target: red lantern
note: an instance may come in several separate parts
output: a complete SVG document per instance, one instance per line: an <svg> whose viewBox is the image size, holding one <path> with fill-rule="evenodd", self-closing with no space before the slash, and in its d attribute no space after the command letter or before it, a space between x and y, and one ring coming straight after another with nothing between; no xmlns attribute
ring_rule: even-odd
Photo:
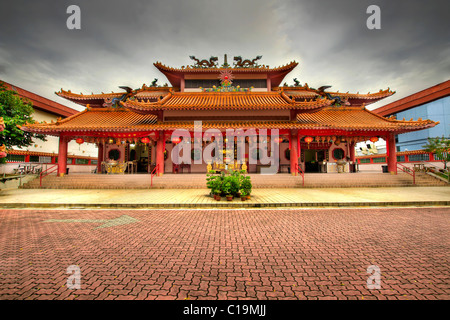
<svg viewBox="0 0 450 320"><path fill-rule="evenodd" d="M80 138L77 138L76 140L76 144L77 143L80 145L84 143L84 139Z"/></svg>
<svg viewBox="0 0 450 320"><path fill-rule="evenodd" d="M141 142L145 144L148 144L150 141L149 137L145 137L141 139Z"/></svg>
<svg viewBox="0 0 450 320"><path fill-rule="evenodd" d="M374 136L376 137L372 137L371 136L370 141L374 143L378 141L378 137Z"/></svg>
<svg viewBox="0 0 450 320"><path fill-rule="evenodd" d="M283 140L282 136L281 138L280 136L277 140L278 143L281 143Z"/></svg>
<svg viewBox="0 0 450 320"><path fill-rule="evenodd" d="M309 136L307 137L305 137L304 141L305 139L305 143L306 141L308 144L311 143L313 140L313 138Z"/></svg>
<svg viewBox="0 0 450 320"><path fill-rule="evenodd" d="M175 137L173 138L172 139L172 143L176 144L181 142L181 141L180 137Z"/></svg>

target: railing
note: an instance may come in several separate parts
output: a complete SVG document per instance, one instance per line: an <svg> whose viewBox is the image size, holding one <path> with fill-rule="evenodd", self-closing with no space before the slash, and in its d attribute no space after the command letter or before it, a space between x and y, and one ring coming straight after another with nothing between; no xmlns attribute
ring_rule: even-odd
<svg viewBox="0 0 450 320"><path fill-rule="evenodd" d="M404 172L412 176L413 178L413 183L415 186L415 171L412 169L397 162L396 172L399 169Z"/></svg>
<svg viewBox="0 0 450 320"><path fill-rule="evenodd" d="M422 160L423 167L425 172L438 173L443 172L441 173L447 174L448 178L447 179L450 183L450 170L448 167L447 169L447 173L445 173L445 169L439 167L433 164L423 161Z"/></svg>
<svg viewBox="0 0 450 320"><path fill-rule="evenodd" d="M153 178L156 173L157 175L158 167L159 169L159 165L158 163L152 171L151 174L151 186L153 186Z"/></svg>
<svg viewBox="0 0 450 320"><path fill-rule="evenodd" d="M42 182L43 178L58 170L59 165L57 164L55 165L50 167L45 170L40 172L40 187L42 187ZM45 175L43 174L46 173Z"/></svg>
<svg viewBox="0 0 450 320"><path fill-rule="evenodd" d="M298 164L295 164L295 168L296 172L300 174L302 177L302 186L304 186L304 172Z"/></svg>
<svg viewBox="0 0 450 320"><path fill-rule="evenodd" d="M430 163L423 161L420 163L423 164L424 170L426 171L430 169L436 169L434 170L439 171L443 169L439 167L431 163Z"/></svg>

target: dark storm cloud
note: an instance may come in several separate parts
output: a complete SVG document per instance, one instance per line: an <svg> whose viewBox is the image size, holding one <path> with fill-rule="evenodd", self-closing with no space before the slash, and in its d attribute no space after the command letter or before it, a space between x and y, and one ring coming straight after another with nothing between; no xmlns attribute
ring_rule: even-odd
<svg viewBox="0 0 450 320"><path fill-rule="evenodd" d="M393 100L448 79L450 72L448 1L343 1L327 0L279 1L257 0L235 1L194 0L176 1L11 1L3 4L0 19L0 72L2 79L66 104L52 93L62 87L85 93L116 90L119 85L138 87L145 83L149 84L156 76L161 84L167 81L152 65L156 60L174 66L190 64L189 54L204 58L217 54L222 62L224 53L249 57L263 55L262 63L277 66L295 59L301 64L284 80L290 84L295 77L314 86L329 84L336 90L368 92L388 87L398 92ZM366 25L366 9L371 3L381 6L381 30L367 30ZM66 25L66 9L71 3L81 7L81 30L67 30Z"/></svg>
<svg viewBox="0 0 450 320"><path fill-rule="evenodd" d="M324 84L332 84L334 89L366 92L388 87L398 92L391 98L384 100L377 105L389 102L448 79L450 72L449 32L450 26L448 16L449 4L445 1L432 1L428 2L412 1L372 1L301 1L301 5L296 6L300 1L283 2L282 14L286 18L283 27L290 40L290 47L302 57L302 72L299 77L302 82L306 81L318 86ZM366 28L366 8L371 4L377 4L381 9L381 30L370 30Z"/></svg>

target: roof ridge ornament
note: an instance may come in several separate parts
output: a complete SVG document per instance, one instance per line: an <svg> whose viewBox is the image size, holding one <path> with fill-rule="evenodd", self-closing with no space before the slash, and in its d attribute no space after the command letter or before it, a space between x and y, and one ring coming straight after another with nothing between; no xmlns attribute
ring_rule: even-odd
<svg viewBox="0 0 450 320"><path fill-rule="evenodd" d="M194 56L188 56L193 60L197 62L195 64L190 67L195 68L210 68L217 67L217 65L218 57L212 56L208 59L210 60L205 59L201 60L198 59Z"/></svg>
<svg viewBox="0 0 450 320"><path fill-rule="evenodd" d="M249 92L253 89L253 85L249 88L242 88L239 86L236 87L232 86L232 81L234 78L234 76L230 68L224 68L226 69L220 71L219 80L220 78L221 84L219 87L214 86L211 88L204 88L200 87L203 93L204 92Z"/></svg>
<svg viewBox="0 0 450 320"><path fill-rule="evenodd" d="M261 59L262 57L260 54L259 56L255 56L257 57L253 59L252 60L248 59L243 60L241 56L235 56L234 59L235 62L234 65L235 68L258 68L260 67L257 63L256 61Z"/></svg>

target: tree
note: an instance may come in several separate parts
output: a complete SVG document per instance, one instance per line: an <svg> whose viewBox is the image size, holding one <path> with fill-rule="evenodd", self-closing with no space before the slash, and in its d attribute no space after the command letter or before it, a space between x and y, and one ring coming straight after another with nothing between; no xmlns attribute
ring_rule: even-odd
<svg viewBox="0 0 450 320"><path fill-rule="evenodd" d="M27 147L33 143L33 138L41 139L41 140L46 141L45 135L37 134L23 131L17 127L26 123L35 123L32 117L34 110L31 102L26 101L19 97L15 91L7 89L4 83L0 81L0 117L3 117L5 126L4 131L0 132L0 145L5 145L7 150L8 149L14 146L19 147Z"/></svg>
<svg viewBox="0 0 450 320"><path fill-rule="evenodd" d="M447 168L447 164L450 160L450 139L444 137L444 136L440 138L439 137L433 138L428 138L428 142L427 144L423 146L425 150L425 151L434 153L437 157L435 159L443 161L445 171Z"/></svg>

